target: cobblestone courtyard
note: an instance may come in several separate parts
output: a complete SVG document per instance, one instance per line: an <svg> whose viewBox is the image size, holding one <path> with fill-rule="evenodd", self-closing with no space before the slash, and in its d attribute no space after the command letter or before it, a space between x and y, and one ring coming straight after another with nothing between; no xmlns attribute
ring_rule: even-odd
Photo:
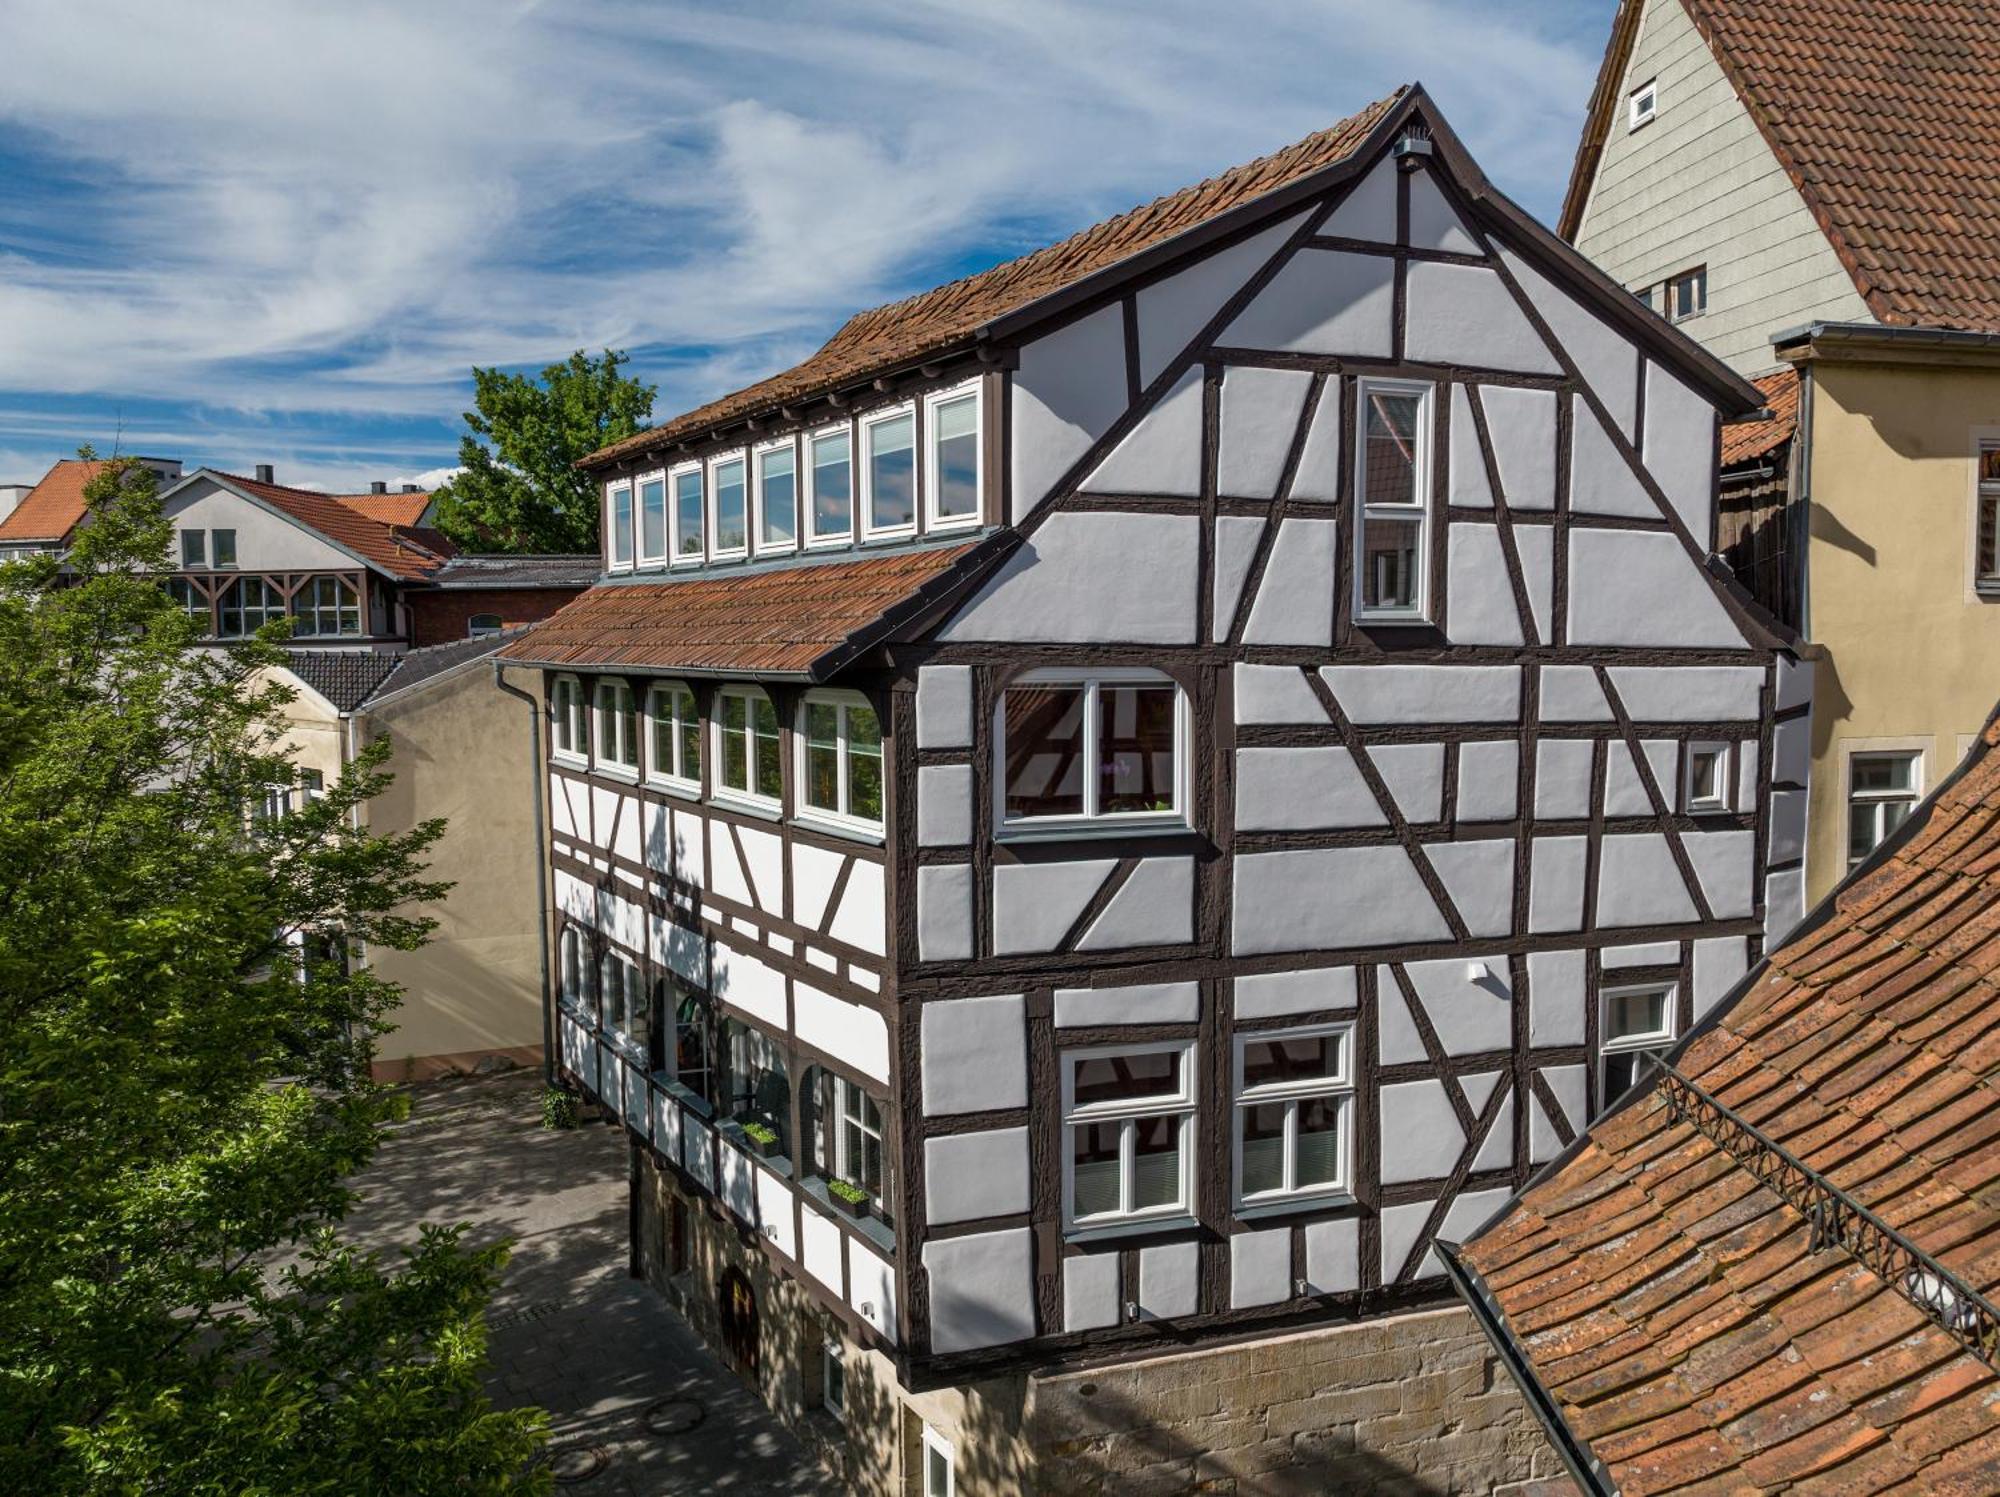
<svg viewBox="0 0 2000 1497"><path fill-rule="evenodd" d="M539 1128L538 1071L426 1084L413 1089L413 1111L358 1182L364 1197L351 1222L353 1241L384 1249L414 1240L420 1222L471 1221L476 1241L513 1236L515 1250L490 1313L493 1393L500 1405L539 1404L551 1413L552 1454L560 1465L587 1464L586 1450L602 1454L602 1470L561 1490L621 1497L663 1497L701 1493L833 1494L836 1485L651 1289L627 1277L627 1152L621 1132L598 1125L552 1133ZM646 1413L662 1400L691 1398L704 1410L699 1426L658 1436L647 1429Z"/></svg>

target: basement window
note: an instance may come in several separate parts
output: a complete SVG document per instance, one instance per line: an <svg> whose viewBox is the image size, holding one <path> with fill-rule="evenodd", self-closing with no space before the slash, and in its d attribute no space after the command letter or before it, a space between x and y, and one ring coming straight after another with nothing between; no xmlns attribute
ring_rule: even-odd
<svg viewBox="0 0 2000 1497"><path fill-rule="evenodd" d="M1652 121L1657 114L1658 100L1658 79L1650 79L1631 92L1628 98L1628 129L1635 130Z"/></svg>
<svg viewBox="0 0 2000 1497"><path fill-rule="evenodd" d="M1193 1045L1179 1042L1077 1051L1064 1054L1062 1074L1064 1203L1064 1229L1077 1233L1188 1218L1192 1213L1191 1171L1194 1127Z"/></svg>

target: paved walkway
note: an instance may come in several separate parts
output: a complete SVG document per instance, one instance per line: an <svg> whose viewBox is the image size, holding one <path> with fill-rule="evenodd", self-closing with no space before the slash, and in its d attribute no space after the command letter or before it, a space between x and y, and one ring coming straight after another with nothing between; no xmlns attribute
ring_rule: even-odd
<svg viewBox="0 0 2000 1497"><path fill-rule="evenodd" d="M627 1151L622 1132L600 1125L550 1133L539 1128L539 1072L431 1083L413 1089L414 1109L357 1183L364 1197L349 1225L351 1241L386 1249L414 1240L418 1223L472 1221L475 1241L514 1237L514 1251L489 1314L492 1392L499 1405L539 1404L551 1415L551 1452L560 1470L593 1448L605 1458L599 1474L559 1489L597 1497L663 1497L701 1493L834 1494L836 1484L775 1421L755 1394L707 1352L684 1321L650 1287L627 1277ZM663 1437L649 1432L642 1416L661 1399L692 1397L706 1409L699 1427Z"/></svg>

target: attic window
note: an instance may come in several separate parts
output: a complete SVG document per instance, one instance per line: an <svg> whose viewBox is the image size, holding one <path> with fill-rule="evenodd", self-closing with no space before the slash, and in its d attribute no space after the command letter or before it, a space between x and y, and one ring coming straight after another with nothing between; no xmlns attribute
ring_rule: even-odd
<svg viewBox="0 0 2000 1497"><path fill-rule="evenodd" d="M1631 92L1628 101L1628 129L1635 130L1652 121L1657 111L1658 94L1657 79L1650 79Z"/></svg>

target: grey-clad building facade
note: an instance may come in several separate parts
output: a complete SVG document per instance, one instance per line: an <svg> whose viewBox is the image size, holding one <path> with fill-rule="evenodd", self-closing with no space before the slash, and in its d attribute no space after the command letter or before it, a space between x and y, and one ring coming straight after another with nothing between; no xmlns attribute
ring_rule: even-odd
<svg viewBox="0 0 2000 1497"><path fill-rule="evenodd" d="M1430 1245L1475 1227L1745 972L1802 902L1783 866L1804 769L1807 687L1789 643L1713 562L1718 422L1757 407L1756 391L1637 305L1490 187L1420 89L1407 89L1328 132L981 277L857 318L807 364L597 455L607 512L607 580L502 655L543 676L562 1069L628 1123L642 1162L637 1255L777 1404L816 1405L857 1490L1107 1490L1200 1464L1340 1481L1371 1439L1328 1382L1308 1402L1351 1433L1338 1450L1264 1421L1228 1455L1229 1378L1196 1448L1125 1455L1050 1378L1210 1354L1238 1367L1271 1337L1434 1332L1449 1291ZM1533 1479L1528 1444L1467 1437L1444 1481L1466 1491Z"/></svg>

